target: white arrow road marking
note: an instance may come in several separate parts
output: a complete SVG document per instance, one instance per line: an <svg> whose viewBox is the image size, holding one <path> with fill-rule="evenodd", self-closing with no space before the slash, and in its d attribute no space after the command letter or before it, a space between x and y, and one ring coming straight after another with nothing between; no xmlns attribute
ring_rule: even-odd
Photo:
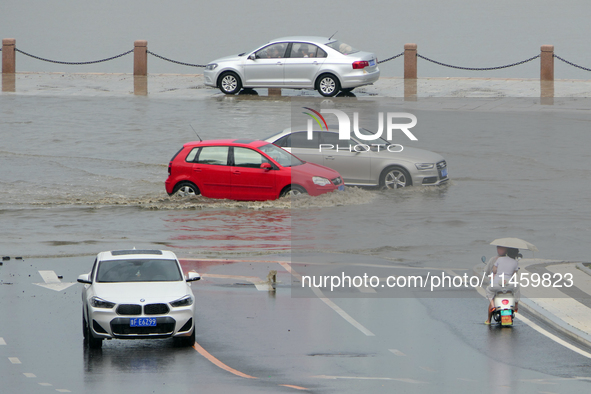
<svg viewBox="0 0 591 394"><path fill-rule="evenodd" d="M33 283L36 285L52 290L56 291L60 291L65 289L75 284L74 282L63 282L59 279L54 271L46 271L38 271L45 283Z"/></svg>

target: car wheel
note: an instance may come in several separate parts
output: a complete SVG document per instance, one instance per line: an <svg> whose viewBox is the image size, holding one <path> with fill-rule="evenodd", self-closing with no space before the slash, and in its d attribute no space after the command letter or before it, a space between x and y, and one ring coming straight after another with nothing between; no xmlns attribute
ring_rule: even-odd
<svg viewBox="0 0 591 394"><path fill-rule="evenodd" d="M183 337L175 337L173 338L173 342L175 347L190 347L194 346L195 342L195 329L194 327L192 332L189 336Z"/></svg>
<svg viewBox="0 0 591 394"><path fill-rule="evenodd" d="M193 196L200 195L200 191L198 187L192 183L190 182L184 181L176 185L174 191L173 190L173 195L176 193L180 196L184 197L189 196Z"/></svg>
<svg viewBox="0 0 591 394"><path fill-rule="evenodd" d="M321 75L317 81L317 89L320 94L325 97L330 97L334 96L339 92L340 88L340 83L338 79L333 75L329 74Z"/></svg>
<svg viewBox="0 0 591 394"><path fill-rule="evenodd" d="M85 341L90 349L99 349L102 347L103 339L101 338L94 338L92 334L90 326L87 324L85 320L83 321L84 325L86 328L86 333L85 337L86 341Z"/></svg>
<svg viewBox="0 0 591 394"><path fill-rule="evenodd" d="M387 189L396 189L412 185L412 181L410 176L407 171L402 168L398 167L387 167L383 172L381 176L380 184L382 188Z"/></svg>
<svg viewBox="0 0 591 394"><path fill-rule="evenodd" d="M281 196L281 197L290 196L295 196L305 194L307 194L306 190L302 187L297 185L289 185L282 191Z"/></svg>
<svg viewBox="0 0 591 394"><path fill-rule="evenodd" d="M220 76L218 84L220 90L225 94L232 95L238 93L242 87L241 79L235 73L231 72L225 72Z"/></svg>

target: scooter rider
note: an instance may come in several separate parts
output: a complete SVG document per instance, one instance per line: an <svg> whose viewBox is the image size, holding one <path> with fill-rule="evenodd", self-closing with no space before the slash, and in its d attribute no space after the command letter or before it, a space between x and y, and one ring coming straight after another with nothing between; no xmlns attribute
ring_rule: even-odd
<svg viewBox="0 0 591 394"><path fill-rule="evenodd" d="M487 298L489 298L488 317L484 324L490 325L492 315L495 309L493 301L497 291L497 289L505 287L512 287L514 298L515 296L515 307L514 312L518 312L518 302L520 298L519 286L507 285L513 275L518 269L518 263L516 259L519 255L519 250L515 248L497 246L497 251L498 255L490 259L485 269L487 277L492 272L494 275L492 282L486 289Z"/></svg>

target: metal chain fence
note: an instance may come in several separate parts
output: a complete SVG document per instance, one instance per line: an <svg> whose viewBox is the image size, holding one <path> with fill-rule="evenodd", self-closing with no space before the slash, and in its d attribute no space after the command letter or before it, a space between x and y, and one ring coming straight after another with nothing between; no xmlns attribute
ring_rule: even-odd
<svg viewBox="0 0 591 394"><path fill-rule="evenodd" d="M573 63L566 60L556 55L552 55L556 58L564 62L565 63L580 69L587 71L591 71L591 69L590 68L586 68Z"/></svg>
<svg viewBox="0 0 591 394"><path fill-rule="evenodd" d="M506 65L493 67L483 67L479 68L473 67L465 67L452 65L440 62L419 54L417 53L417 57L441 66L457 69L472 71L484 71L497 70L517 66L534 60L540 57L539 54L530 58L526 59L522 61ZM83 65L99 63L113 60L134 52L134 49L112 57L93 61L79 62L70 62L58 61L44 58L30 54L15 47L15 51L35 59L53 63L69 65ZM192 67L204 68L206 65L182 62L170 59L152 52L148 50L147 53L163 60L177 64ZM563 62L574 67L587 71L591 71L591 68L587 68L576 64L554 54L553 56ZM404 55L404 51L398 54L377 62L380 64L393 60ZM0 46L0 52L3 50Z"/></svg>
<svg viewBox="0 0 591 394"><path fill-rule="evenodd" d="M402 52L398 54L389 58L379 61L378 60L378 64L380 64L388 61L393 60L403 55L405 53L403 52Z"/></svg>
<svg viewBox="0 0 591 394"><path fill-rule="evenodd" d="M475 71L485 71L502 69L511 67L523 64L531 61L540 57L539 54L528 59L518 62L502 66L490 67L477 68L471 67L464 67L447 64L430 59L417 53L417 57L421 58L430 62L443 66L451 68L464 70Z"/></svg>
<svg viewBox="0 0 591 394"><path fill-rule="evenodd" d="M52 60L32 55L19 49L15 48L15 51L23 54L30 57L40 60L53 63L71 65L81 65L92 64L109 61L126 55L133 52L133 49L119 55L99 60L94 61L80 62L68 62Z"/></svg>
<svg viewBox="0 0 591 394"><path fill-rule="evenodd" d="M173 60L159 55L152 52L148 50L147 53L163 60L178 64L187 66L204 68L206 65L193 64L187 63L182 62Z"/></svg>

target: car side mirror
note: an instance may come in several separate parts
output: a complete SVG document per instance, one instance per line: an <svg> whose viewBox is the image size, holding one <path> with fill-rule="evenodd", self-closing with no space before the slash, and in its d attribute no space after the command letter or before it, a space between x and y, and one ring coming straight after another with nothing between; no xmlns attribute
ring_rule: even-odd
<svg viewBox="0 0 591 394"><path fill-rule="evenodd" d="M256 60L256 56L254 53L250 55L248 57L249 60Z"/></svg>
<svg viewBox="0 0 591 394"><path fill-rule="evenodd" d="M201 279L201 276L196 272L190 272L187 274L186 281L187 282L189 282L196 281Z"/></svg>
<svg viewBox="0 0 591 394"><path fill-rule="evenodd" d="M77 278L77 282L87 284L92 284L91 280L90 279L90 275L88 274L82 274Z"/></svg>
<svg viewBox="0 0 591 394"><path fill-rule="evenodd" d="M272 165L269 163L262 163L260 166L260 168L266 170L264 171L268 171L272 169Z"/></svg>

